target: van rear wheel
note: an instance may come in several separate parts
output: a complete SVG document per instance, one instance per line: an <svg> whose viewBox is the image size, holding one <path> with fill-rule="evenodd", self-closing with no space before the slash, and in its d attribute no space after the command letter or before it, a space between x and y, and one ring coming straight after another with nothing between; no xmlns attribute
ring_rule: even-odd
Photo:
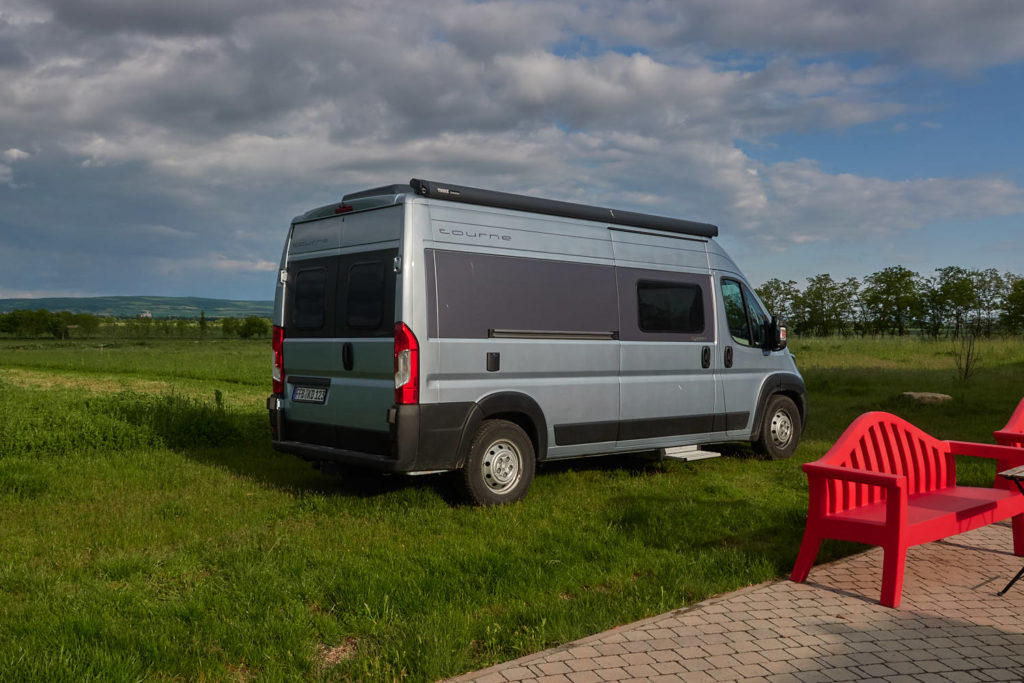
<svg viewBox="0 0 1024 683"><path fill-rule="evenodd" d="M472 440L462 474L465 495L469 502L475 505L489 506L519 501L524 497L534 478L535 460L534 448L531 441L523 429L514 423L496 419L483 422Z"/></svg>
<svg viewBox="0 0 1024 683"><path fill-rule="evenodd" d="M768 402L758 437L753 443L754 449L758 452L767 456L774 460L789 458L797 448L801 431L801 419L795 404L791 399L783 395L774 395Z"/></svg>

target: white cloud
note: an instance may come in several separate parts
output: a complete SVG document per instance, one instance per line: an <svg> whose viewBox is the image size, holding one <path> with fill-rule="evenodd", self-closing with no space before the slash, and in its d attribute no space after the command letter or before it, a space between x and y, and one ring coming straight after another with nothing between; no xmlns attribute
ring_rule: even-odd
<svg viewBox="0 0 1024 683"><path fill-rule="evenodd" d="M814 161L804 159L796 162L778 163L767 170L767 186L771 197L770 210L760 221L782 236L787 225L794 231L789 237L793 242L831 240L852 242L897 231L917 229L932 221L976 219L980 216L1001 216L1024 212L1024 189L1008 181L997 178L954 179L938 178L898 181L862 177L850 174L831 174L823 172Z"/></svg>
<svg viewBox="0 0 1024 683"><path fill-rule="evenodd" d="M32 155L19 149L15 148L11 148L2 153L2 157L9 162L14 162L28 158Z"/></svg>

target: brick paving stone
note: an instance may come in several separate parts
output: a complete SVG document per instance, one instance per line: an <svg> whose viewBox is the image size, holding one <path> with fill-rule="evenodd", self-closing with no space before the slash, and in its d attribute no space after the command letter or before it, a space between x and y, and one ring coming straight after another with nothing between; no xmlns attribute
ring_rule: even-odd
<svg viewBox="0 0 1024 683"><path fill-rule="evenodd" d="M663 662L656 662L650 666L659 674L673 674L682 672L687 670L677 661L667 661Z"/></svg>
<svg viewBox="0 0 1024 683"><path fill-rule="evenodd" d="M543 675L547 675L566 674L572 672L568 665L560 661L555 662L547 662L536 665Z"/></svg>
<svg viewBox="0 0 1024 683"><path fill-rule="evenodd" d="M604 680L600 676L593 671L577 671L566 675L567 677L573 683L600 683Z"/></svg>
<svg viewBox="0 0 1024 683"><path fill-rule="evenodd" d="M517 666L519 667L511 667L504 669L501 673L506 681L519 681L535 677L533 673L526 667ZM481 681L485 679L476 679L474 680Z"/></svg>
<svg viewBox="0 0 1024 683"><path fill-rule="evenodd" d="M604 681L619 681L629 677L625 670L621 668L614 667L598 670L598 674Z"/></svg>
<svg viewBox="0 0 1024 683"><path fill-rule="evenodd" d="M821 671L801 671L794 674L803 683L832 683L831 678Z"/></svg>
<svg viewBox="0 0 1024 683"><path fill-rule="evenodd" d="M830 681L842 682L845 681L854 681L860 678L860 674L847 667L842 667L840 668L827 668L820 670L826 675Z"/></svg>

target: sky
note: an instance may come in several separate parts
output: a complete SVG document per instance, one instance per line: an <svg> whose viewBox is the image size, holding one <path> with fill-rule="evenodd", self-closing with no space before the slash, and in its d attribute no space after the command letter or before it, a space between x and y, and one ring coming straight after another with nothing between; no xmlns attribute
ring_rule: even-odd
<svg viewBox="0 0 1024 683"><path fill-rule="evenodd" d="M926 276L948 264L1024 275L1024 3L1017 0L864 0L855 3L814 0L421 0L0 0L0 297L155 295L271 300L276 270L290 218L353 191L420 178L715 223L722 242L755 286L775 277L805 285L810 276L859 277L899 264Z"/></svg>

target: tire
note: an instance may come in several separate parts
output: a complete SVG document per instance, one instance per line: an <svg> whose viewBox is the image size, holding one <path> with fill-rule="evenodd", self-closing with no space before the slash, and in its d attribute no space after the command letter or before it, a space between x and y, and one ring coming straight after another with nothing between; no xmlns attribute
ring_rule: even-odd
<svg viewBox="0 0 1024 683"><path fill-rule="evenodd" d="M522 428L511 422L496 419L484 421L473 438L462 472L462 480L465 497L471 505L488 506L517 502L524 497L533 480L535 467L535 455L532 442Z"/></svg>
<svg viewBox="0 0 1024 683"><path fill-rule="evenodd" d="M776 394L769 399L757 439L753 442L754 450L774 460L789 458L797 448L801 432L801 418L794 402L786 396Z"/></svg>

